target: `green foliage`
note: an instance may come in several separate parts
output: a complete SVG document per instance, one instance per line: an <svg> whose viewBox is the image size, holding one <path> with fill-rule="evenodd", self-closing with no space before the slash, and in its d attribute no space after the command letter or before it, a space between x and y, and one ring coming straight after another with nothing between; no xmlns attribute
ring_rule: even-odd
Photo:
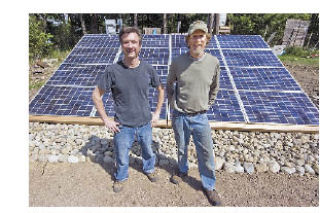
<svg viewBox="0 0 320 213"><path fill-rule="evenodd" d="M319 67L319 50L315 50L307 49L299 47L289 47L285 49L285 53L283 55L279 56L280 60L286 63L297 64L302 65L306 65L310 66Z"/></svg>
<svg viewBox="0 0 320 213"><path fill-rule="evenodd" d="M58 59L59 62L62 62L67 56L70 52L72 50L67 50L53 49L48 55L49 58L54 58Z"/></svg>
<svg viewBox="0 0 320 213"><path fill-rule="evenodd" d="M29 79L30 84L29 85L29 90L36 89L38 89L42 87L45 83L45 81L35 82L34 82Z"/></svg>
<svg viewBox="0 0 320 213"><path fill-rule="evenodd" d="M312 14L228 14L228 21L232 28L232 34L246 34L250 35L254 34L263 36L266 41L274 32L274 37L272 40L271 45L280 44L282 43L283 34L284 32L287 19L293 19L310 20Z"/></svg>
<svg viewBox="0 0 320 213"><path fill-rule="evenodd" d="M37 19L37 17L33 15L30 15L29 24L29 59L34 61L39 59L48 54L52 45L52 43L50 43L50 39L53 37L50 33L46 33L41 21Z"/></svg>

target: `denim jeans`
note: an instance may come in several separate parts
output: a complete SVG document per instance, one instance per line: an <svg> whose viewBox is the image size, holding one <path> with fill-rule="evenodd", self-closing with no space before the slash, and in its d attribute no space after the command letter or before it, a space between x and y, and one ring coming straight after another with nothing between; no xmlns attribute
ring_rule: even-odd
<svg viewBox="0 0 320 213"><path fill-rule="evenodd" d="M154 168L156 156L153 152L151 145L152 145L152 134L151 121L145 125L138 127L119 126L120 132L114 134L114 144L116 156L116 168L115 179L118 181L122 181L128 179L129 157L129 152L136 137L138 142L141 147L142 153L143 169L144 173L150 173L154 172Z"/></svg>
<svg viewBox="0 0 320 213"><path fill-rule="evenodd" d="M205 113L202 114L190 115L173 110L172 124L175 135L175 139L178 146L178 168L180 172L184 173L188 172L188 148L190 137L192 134L196 149L198 161L198 167L203 187L206 189L211 190L215 189L215 184L216 180L215 173L214 157L213 142L211 135L211 130L208 119Z"/></svg>

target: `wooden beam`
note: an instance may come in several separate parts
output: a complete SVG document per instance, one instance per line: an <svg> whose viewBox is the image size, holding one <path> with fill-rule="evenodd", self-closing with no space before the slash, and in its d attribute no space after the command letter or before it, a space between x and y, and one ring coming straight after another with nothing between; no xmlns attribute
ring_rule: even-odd
<svg viewBox="0 0 320 213"><path fill-rule="evenodd" d="M29 115L29 121L32 122L37 122L56 123L75 124L94 125L99 125L103 126L104 125L102 120L100 118L96 117L87 117L67 116L51 116L33 115ZM167 123L166 120L160 120L157 125L156 127L166 128L167 127Z"/></svg>
<svg viewBox="0 0 320 213"><path fill-rule="evenodd" d="M237 122L210 122L211 128L217 130L227 130L248 131L271 132L291 132L314 133L319 133L319 126L313 125L296 125L271 123L253 123L249 124ZM33 115L29 115L29 121L32 122L60 123L71 124L97 125L103 125L103 121L99 118L87 117L65 116L47 116ZM171 121L167 122L166 120L160 120L155 127L164 128L171 128Z"/></svg>

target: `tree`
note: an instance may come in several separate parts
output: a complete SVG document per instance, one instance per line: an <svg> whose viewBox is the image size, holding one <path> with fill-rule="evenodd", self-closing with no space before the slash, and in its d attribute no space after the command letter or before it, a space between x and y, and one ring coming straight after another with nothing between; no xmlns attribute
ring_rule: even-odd
<svg viewBox="0 0 320 213"><path fill-rule="evenodd" d="M208 16L208 24L207 22L208 29L208 31L211 35L212 33L213 24L214 18L214 14L212 13L211 12Z"/></svg>
<svg viewBox="0 0 320 213"><path fill-rule="evenodd" d="M83 14L79 14L79 17L81 25L82 32L84 35L88 33L87 32L85 24L83 17Z"/></svg>
<svg viewBox="0 0 320 213"><path fill-rule="evenodd" d="M138 15L136 12L134 15L134 27L136 27L137 29L138 25Z"/></svg>
<svg viewBox="0 0 320 213"><path fill-rule="evenodd" d="M29 59L33 61L36 61L40 59L44 56L48 54L49 50L52 45L52 41L51 43L50 40L53 36L49 33L46 33L43 24L43 20L41 20L35 15L30 15L29 18Z"/></svg>
<svg viewBox="0 0 320 213"><path fill-rule="evenodd" d="M163 16L163 34L167 34L167 14L164 13Z"/></svg>

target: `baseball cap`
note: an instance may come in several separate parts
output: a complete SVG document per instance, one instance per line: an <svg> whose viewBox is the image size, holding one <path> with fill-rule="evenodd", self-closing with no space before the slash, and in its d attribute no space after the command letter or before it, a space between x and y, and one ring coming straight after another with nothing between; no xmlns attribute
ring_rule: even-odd
<svg viewBox="0 0 320 213"><path fill-rule="evenodd" d="M206 24L202 21L200 20L196 20L198 21L195 21L191 24L190 25L188 31L188 35L191 35L194 31L199 30L201 30L205 32L206 33L208 33L208 29Z"/></svg>

